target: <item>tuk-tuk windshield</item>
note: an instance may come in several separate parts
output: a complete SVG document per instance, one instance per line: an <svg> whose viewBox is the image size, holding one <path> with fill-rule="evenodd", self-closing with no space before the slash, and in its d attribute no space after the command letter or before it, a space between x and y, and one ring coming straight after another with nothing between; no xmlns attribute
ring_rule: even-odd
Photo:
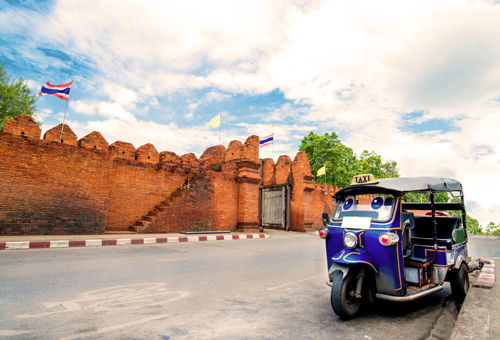
<svg viewBox="0 0 500 340"><path fill-rule="evenodd" d="M342 220L345 216L364 217L370 217L373 222L386 222L391 219L396 201L395 197L391 194L372 194L368 195L364 194L365 195L351 195L344 197L337 201L337 207L333 216L333 220Z"/></svg>

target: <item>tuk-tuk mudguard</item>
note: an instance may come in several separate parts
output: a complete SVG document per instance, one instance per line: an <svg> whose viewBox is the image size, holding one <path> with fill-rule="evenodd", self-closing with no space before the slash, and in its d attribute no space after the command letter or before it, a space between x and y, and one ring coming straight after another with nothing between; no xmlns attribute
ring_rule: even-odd
<svg viewBox="0 0 500 340"><path fill-rule="evenodd" d="M343 250L331 258L332 263L329 269L329 274L331 274L336 270L342 271L344 278L347 273L349 268L354 264L366 265L372 269L376 273L378 273L378 270L372 258L368 255L360 251L349 251Z"/></svg>

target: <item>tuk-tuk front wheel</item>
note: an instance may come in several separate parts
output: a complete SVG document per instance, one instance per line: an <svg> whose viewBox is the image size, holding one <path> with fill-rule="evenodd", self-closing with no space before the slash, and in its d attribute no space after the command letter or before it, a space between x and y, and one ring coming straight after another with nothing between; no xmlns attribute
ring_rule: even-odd
<svg viewBox="0 0 500 340"><path fill-rule="evenodd" d="M334 311L341 319L349 319L355 317L359 311L362 303L361 297L356 296L357 282L357 270L350 270L344 277L340 271L334 274L331 291L331 304Z"/></svg>
<svg viewBox="0 0 500 340"><path fill-rule="evenodd" d="M450 283L452 294L458 303L462 303L466 296L467 292L469 288L469 278L468 271L466 265L462 263L459 269L453 271L450 279Z"/></svg>

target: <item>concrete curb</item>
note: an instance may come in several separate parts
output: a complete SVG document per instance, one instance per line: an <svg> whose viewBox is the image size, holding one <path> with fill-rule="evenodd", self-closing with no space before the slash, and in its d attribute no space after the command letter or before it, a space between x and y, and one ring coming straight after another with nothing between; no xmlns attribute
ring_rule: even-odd
<svg viewBox="0 0 500 340"><path fill-rule="evenodd" d="M490 259L486 259L483 267L476 282L473 285L473 287L485 288L489 288L490 289L494 286L495 282L495 264L494 260Z"/></svg>
<svg viewBox="0 0 500 340"><path fill-rule="evenodd" d="M265 234L248 234L244 235L238 234L232 235L215 235L193 236L177 236L146 238L129 238L107 239L68 240L28 241L14 241L0 242L0 250L38 249L43 248L60 248L83 247L119 246L126 245L154 244L163 243L175 243L190 242L236 240L249 239L258 239L269 238L269 235Z"/></svg>
<svg viewBox="0 0 500 340"><path fill-rule="evenodd" d="M495 303L492 299L493 288L495 283L495 261L492 259L484 259L484 265L476 282L471 287L462 306L454 327L450 340L475 339L491 339L490 328L491 313L497 313Z"/></svg>

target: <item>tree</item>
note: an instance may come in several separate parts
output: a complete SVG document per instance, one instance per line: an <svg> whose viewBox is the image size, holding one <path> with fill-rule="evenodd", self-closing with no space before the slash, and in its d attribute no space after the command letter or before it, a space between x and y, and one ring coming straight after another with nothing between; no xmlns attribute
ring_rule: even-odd
<svg viewBox="0 0 500 340"><path fill-rule="evenodd" d="M343 187L348 186L350 181L354 175L365 173L370 173L374 175L378 178L395 177L399 176L396 162L383 162L380 156L373 152L363 151L358 158L353 150L342 143L335 132L327 133L321 136L311 132L301 140L300 151L306 152L310 163L312 172L316 174L319 169L325 166L326 170L326 174L316 178L316 183L327 183Z"/></svg>
<svg viewBox="0 0 500 340"><path fill-rule="evenodd" d="M491 235L500 235L500 225L490 221L488 225L486 227L485 233Z"/></svg>
<svg viewBox="0 0 500 340"><path fill-rule="evenodd" d="M378 155L374 152L369 152L365 149L360 155L358 161L358 174L373 174L377 178L383 178L400 177L397 169L397 163L393 161L384 163L380 155Z"/></svg>
<svg viewBox="0 0 500 340"><path fill-rule="evenodd" d="M22 78L11 80L9 74L4 70L4 65L0 65L0 130L2 129L5 122L20 115L34 115L36 96L29 88Z"/></svg>
<svg viewBox="0 0 500 340"><path fill-rule="evenodd" d="M472 233L473 234L484 234L484 233L480 225L479 224L478 220L467 214L466 217L466 223L468 232Z"/></svg>
<svg viewBox="0 0 500 340"><path fill-rule="evenodd" d="M430 202L430 196L429 194L419 193L407 193L405 194L406 202ZM444 192L439 192L434 194L434 201L437 203L445 203L449 202L449 197L448 193Z"/></svg>

